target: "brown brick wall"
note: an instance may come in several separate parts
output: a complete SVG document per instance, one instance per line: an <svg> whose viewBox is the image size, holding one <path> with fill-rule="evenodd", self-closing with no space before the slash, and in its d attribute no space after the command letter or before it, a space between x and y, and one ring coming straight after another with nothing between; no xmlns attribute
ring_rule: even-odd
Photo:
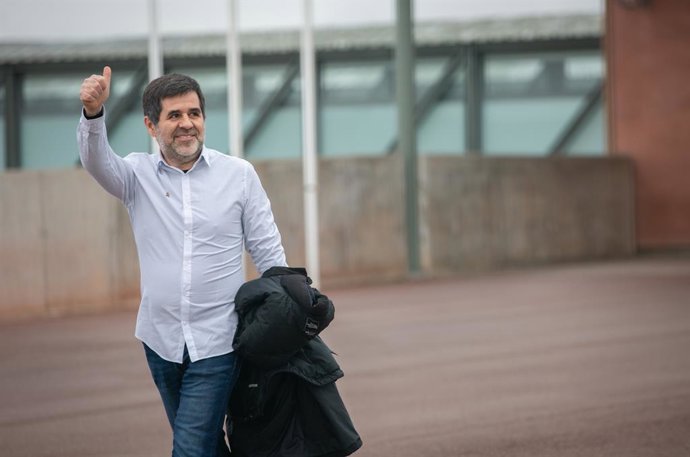
<svg viewBox="0 0 690 457"><path fill-rule="evenodd" d="M690 245L690 0L650 0L646 6L635 8L624 8L619 0L607 0L605 46L607 56L609 124L609 146L612 153L632 157L636 168L636 229L638 246L642 248L664 248Z"/></svg>

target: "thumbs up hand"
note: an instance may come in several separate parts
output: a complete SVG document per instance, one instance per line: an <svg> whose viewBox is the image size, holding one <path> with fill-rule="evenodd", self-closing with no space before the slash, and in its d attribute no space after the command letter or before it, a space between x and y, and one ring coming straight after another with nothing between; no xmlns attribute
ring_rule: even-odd
<svg viewBox="0 0 690 457"><path fill-rule="evenodd" d="M83 81L80 90L80 99L84 107L85 114L90 117L95 116L99 113L109 96L112 70L109 66L105 66L102 75L92 75Z"/></svg>

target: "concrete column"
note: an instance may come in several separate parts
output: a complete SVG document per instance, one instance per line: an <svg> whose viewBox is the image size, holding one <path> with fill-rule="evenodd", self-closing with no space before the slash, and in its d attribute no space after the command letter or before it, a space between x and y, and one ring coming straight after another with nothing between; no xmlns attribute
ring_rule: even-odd
<svg viewBox="0 0 690 457"><path fill-rule="evenodd" d="M396 0L396 33L395 56L396 78L396 96L398 116L398 136L399 151L404 157L405 195L405 215L407 234L408 270L412 275L417 274L421 272L420 261L418 206L418 182L415 113L414 61L413 16L412 0Z"/></svg>

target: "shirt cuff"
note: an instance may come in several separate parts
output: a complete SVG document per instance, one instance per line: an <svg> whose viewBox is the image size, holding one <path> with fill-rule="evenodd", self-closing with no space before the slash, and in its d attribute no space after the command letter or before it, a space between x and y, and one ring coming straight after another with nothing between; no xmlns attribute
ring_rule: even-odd
<svg viewBox="0 0 690 457"><path fill-rule="evenodd" d="M96 117L88 118L85 113L83 107L81 111L80 128L83 132L84 131L95 133L100 133L104 131L105 127L104 116L105 118L105 106L102 110Z"/></svg>
<svg viewBox="0 0 690 457"><path fill-rule="evenodd" d="M90 120L99 118L103 116L104 114L104 107L102 107L100 111L96 115L92 116L88 116L86 113L84 108L82 108L82 113L85 119Z"/></svg>

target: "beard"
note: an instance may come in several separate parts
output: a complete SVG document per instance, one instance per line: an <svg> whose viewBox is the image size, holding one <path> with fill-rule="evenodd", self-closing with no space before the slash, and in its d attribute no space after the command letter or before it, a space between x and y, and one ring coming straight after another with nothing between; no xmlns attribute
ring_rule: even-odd
<svg viewBox="0 0 690 457"><path fill-rule="evenodd" d="M176 142L176 135L170 142L166 142L159 133L157 139L163 156L170 165L181 166L192 164L197 160L203 148L203 139L196 136L190 141Z"/></svg>

